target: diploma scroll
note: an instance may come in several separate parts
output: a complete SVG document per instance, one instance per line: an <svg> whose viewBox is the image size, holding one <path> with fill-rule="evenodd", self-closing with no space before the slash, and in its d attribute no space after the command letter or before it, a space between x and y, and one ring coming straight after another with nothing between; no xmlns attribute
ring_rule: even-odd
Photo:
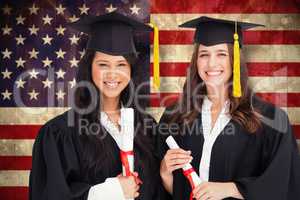
<svg viewBox="0 0 300 200"><path fill-rule="evenodd" d="M122 108L121 111L121 123L122 143L121 156L123 167L123 175L126 176L130 176L133 171L134 173L134 156L133 152L134 140L134 112L132 108Z"/></svg>

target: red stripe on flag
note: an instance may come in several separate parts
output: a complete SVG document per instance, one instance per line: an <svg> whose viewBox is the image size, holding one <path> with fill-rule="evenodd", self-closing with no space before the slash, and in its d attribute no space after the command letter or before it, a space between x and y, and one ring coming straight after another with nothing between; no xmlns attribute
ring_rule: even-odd
<svg viewBox="0 0 300 200"><path fill-rule="evenodd" d="M296 139L300 139L300 125L293 125L292 127L294 135L295 135Z"/></svg>
<svg viewBox="0 0 300 200"><path fill-rule="evenodd" d="M12 157L8 157L6 159L3 155L1 158L0 156L0 170L30 170L31 168L31 159L33 159L29 156L23 157L22 156L13 158ZM292 125L293 132L296 138L296 139L300 139L300 125ZM2 189L5 187L0 187L0 195L2 198L4 191L6 191L8 195L9 192L5 190L7 189ZM6 160L9 163L5 163ZM18 187L15 189L19 189ZM13 189L15 188L11 188L9 189Z"/></svg>
<svg viewBox="0 0 300 200"><path fill-rule="evenodd" d="M35 139L36 136L41 126L39 125L0 125L0 139Z"/></svg>
<svg viewBox="0 0 300 200"><path fill-rule="evenodd" d="M300 97L300 93L255 93L263 99L268 102L270 102L278 106L283 107L300 107L300 100L299 102Z"/></svg>
<svg viewBox="0 0 300 200"><path fill-rule="evenodd" d="M189 63L160 63L160 76L186 76L187 66L188 68ZM150 66L150 76L153 76L153 63L151 63Z"/></svg>
<svg viewBox="0 0 300 200"><path fill-rule="evenodd" d="M27 200L28 198L28 187L0 187L0 195L1 199L6 200Z"/></svg>
<svg viewBox="0 0 300 200"><path fill-rule="evenodd" d="M32 162L32 157L30 156L0 156L0 170L31 170Z"/></svg>
<svg viewBox="0 0 300 200"><path fill-rule="evenodd" d="M249 76L300 76L300 63L247 63L248 71ZM186 71L189 64L190 63L160 63L160 75L163 76L186 76ZM150 73L152 77L153 75L153 65L151 64L150 69Z"/></svg>
<svg viewBox="0 0 300 200"><path fill-rule="evenodd" d="M247 63L248 71L249 76L300 76L300 63Z"/></svg>
<svg viewBox="0 0 300 200"><path fill-rule="evenodd" d="M299 1L297 0L244 0L219 0L209 1L191 0L185 1L163 0L165 1L159 0L151 0L151 13L299 13L300 11Z"/></svg>
<svg viewBox="0 0 300 200"><path fill-rule="evenodd" d="M244 40L244 44L260 45L267 44L291 44L295 45L296 44L300 44L300 31L293 31L245 31L243 36ZM192 44L193 42L194 35L194 31L180 30L169 31L161 30L159 33L159 41L161 45L168 44ZM151 34L151 43L153 43L153 34Z"/></svg>
<svg viewBox="0 0 300 200"><path fill-rule="evenodd" d="M151 93L150 96L150 107L164 107L169 106L171 105L177 101L180 95L180 93Z"/></svg>

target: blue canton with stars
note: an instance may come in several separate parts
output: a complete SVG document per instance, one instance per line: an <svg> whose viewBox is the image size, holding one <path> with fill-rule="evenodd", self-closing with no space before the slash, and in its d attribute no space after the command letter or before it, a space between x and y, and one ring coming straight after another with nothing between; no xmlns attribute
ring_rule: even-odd
<svg viewBox="0 0 300 200"><path fill-rule="evenodd" d="M73 1L68 0L64 1L41 1L1 1L0 6L0 25L1 29L0 34L0 72L1 70L0 79L0 107L63 107L68 106L68 91L72 91L76 83L75 79L79 61L84 54L87 40L87 36L68 27L67 23L77 21L82 15L99 15L116 10L121 13L145 22L149 22L149 4L147 0L126 0L104 1L87 0L83 1ZM141 34L137 34L138 41L137 48L139 52L139 58L138 65L143 66L149 66L150 48L149 35ZM137 68L144 74L143 79L149 79L149 67L141 69ZM149 92L148 88L145 93Z"/></svg>

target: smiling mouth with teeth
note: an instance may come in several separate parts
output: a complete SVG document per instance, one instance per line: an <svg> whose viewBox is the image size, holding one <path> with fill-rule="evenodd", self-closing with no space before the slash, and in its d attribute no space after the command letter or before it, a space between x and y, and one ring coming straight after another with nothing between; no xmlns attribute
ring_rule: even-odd
<svg viewBox="0 0 300 200"><path fill-rule="evenodd" d="M219 71L208 71L205 73L209 76L217 76L223 73L223 71L221 70Z"/></svg>
<svg viewBox="0 0 300 200"><path fill-rule="evenodd" d="M105 81L104 84L109 87L115 88L116 87L121 83L119 82L111 82Z"/></svg>

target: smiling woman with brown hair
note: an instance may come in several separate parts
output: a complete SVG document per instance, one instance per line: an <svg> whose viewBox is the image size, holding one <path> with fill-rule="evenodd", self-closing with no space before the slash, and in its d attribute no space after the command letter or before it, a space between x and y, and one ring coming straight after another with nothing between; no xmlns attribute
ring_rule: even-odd
<svg viewBox="0 0 300 200"><path fill-rule="evenodd" d="M169 194L169 198L179 200L185 200L193 198L202 200L231 199L243 199L258 200L263 199L282 200L287 199L291 200L300 198L300 170L300 161L295 138L292 132L288 117L284 111L258 98L248 86L248 79L247 70L239 48L243 43L241 31L261 25L205 17L201 17L185 23L181 27L197 28L194 39L196 44L188 71L186 82L183 89L183 93L178 103L166 109L159 123L159 133L157 146L161 160L160 174L165 188ZM196 186L190 176L193 170L181 170L187 163L191 163L202 182ZM171 134L181 148L168 150L165 140Z"/></svg>

